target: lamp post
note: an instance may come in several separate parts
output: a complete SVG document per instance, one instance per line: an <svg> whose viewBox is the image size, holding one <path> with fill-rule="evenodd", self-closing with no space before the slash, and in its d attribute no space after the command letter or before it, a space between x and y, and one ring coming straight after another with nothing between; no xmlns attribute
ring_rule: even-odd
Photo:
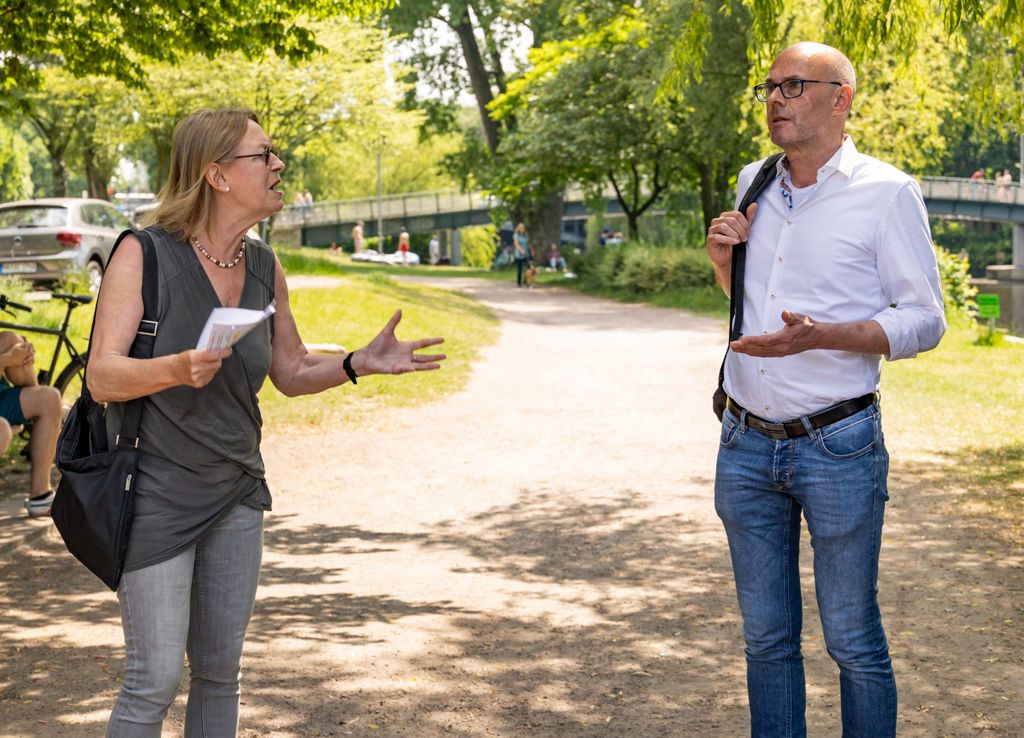
<svg viewBox="0 0 1024 738"><path fill-rule="evenodd" d="M385 141L384 137L380 136L378 142L376 157L377 175L377 233L379 241L379 253L384 253L384 239L382 209L382 195L383 191L382 168L382 152Z"/></svg>
<svg viewBox="0 0 1024 738"><path fill-rule="evenodd" d="M1013 228L1012 255L1013 270L1012 275L1014 279L1024 280L1024 224L1015 224ZM1015 203L1024 195L1024 113L1022 113L1017 124L1021 127L1020 138L1020 162L1019 185L1015 197ZM1022 76L1021 89L1022 101L1021 110L1024 111L1024 69L1022 69Z"/></svg>

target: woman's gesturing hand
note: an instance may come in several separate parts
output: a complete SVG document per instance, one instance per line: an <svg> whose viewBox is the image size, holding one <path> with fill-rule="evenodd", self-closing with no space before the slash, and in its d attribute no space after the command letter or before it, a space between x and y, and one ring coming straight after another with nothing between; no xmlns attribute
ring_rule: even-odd
<svg viewBox="0 0 1024 738"><path fill-rule="evenodd" d="M444 338L430 338L411 341L399 341L395 335L395 330L401 319L401 310L397 310L381 331L368 345L354 353L352 360L353 369L358 376L373 374L398 374L416 371L440 369L440 362L446 358L446 354L416 354L417 350L442 343Z"/></svg>
<svg viewBox="0 0 1024 738"><path fill-rule="evenodd" d="M179 375L180 383L195 388L200 388L206 386L220 368L224 359L231 355L233 351L229 348L217 350L188 350L179 354L181 362L179 366Z"/></svg>

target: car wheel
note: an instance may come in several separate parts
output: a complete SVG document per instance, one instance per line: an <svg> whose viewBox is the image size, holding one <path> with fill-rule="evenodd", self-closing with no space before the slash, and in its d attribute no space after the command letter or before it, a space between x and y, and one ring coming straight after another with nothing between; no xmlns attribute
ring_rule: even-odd
<svg viewBox="0 0 1024 738"><path fill-rule="evenodd" d="M98 292L103 276L103 269L98 261L92 260L87 264L86 271L89 289L91 293L95 294Z"/></svg>

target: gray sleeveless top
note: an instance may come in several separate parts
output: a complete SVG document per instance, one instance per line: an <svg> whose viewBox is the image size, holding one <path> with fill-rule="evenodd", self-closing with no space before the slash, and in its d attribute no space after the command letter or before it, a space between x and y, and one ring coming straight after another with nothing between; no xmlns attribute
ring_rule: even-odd
<svg viewBox="0 0 1024 738"><path fill-rule="evenodd" d="M260 448L262 420L256 396L270 370L273 316L238 342L210 383L201 390L179 385L148 396L141 419L135 513L130 533L125 570L135 570L168 560L195 542L238 503L268 511L271 503ZM194 347L212 308L222 306L192 246L157 228L150 228L159 262L159 323L153 357L174 354ZM275 258L268 245L246 238L246 276L239 307L263 310L274 297ZM108 434L112 437L120 425L123 405L111 402L107 411Z"/></svg>

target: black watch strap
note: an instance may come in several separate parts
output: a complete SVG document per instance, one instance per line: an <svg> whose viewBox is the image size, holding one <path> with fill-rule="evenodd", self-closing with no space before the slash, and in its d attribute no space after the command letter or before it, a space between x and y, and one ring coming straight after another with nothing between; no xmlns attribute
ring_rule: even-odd
<svg viewBox="0 0 1024 738"><path fill-rule="evenodd" d="M351 362L352 358L354 355L355 351L354 351L347 354L343 362L343 370L353 385L357 384L357 375L352 367Z"/></svg>

